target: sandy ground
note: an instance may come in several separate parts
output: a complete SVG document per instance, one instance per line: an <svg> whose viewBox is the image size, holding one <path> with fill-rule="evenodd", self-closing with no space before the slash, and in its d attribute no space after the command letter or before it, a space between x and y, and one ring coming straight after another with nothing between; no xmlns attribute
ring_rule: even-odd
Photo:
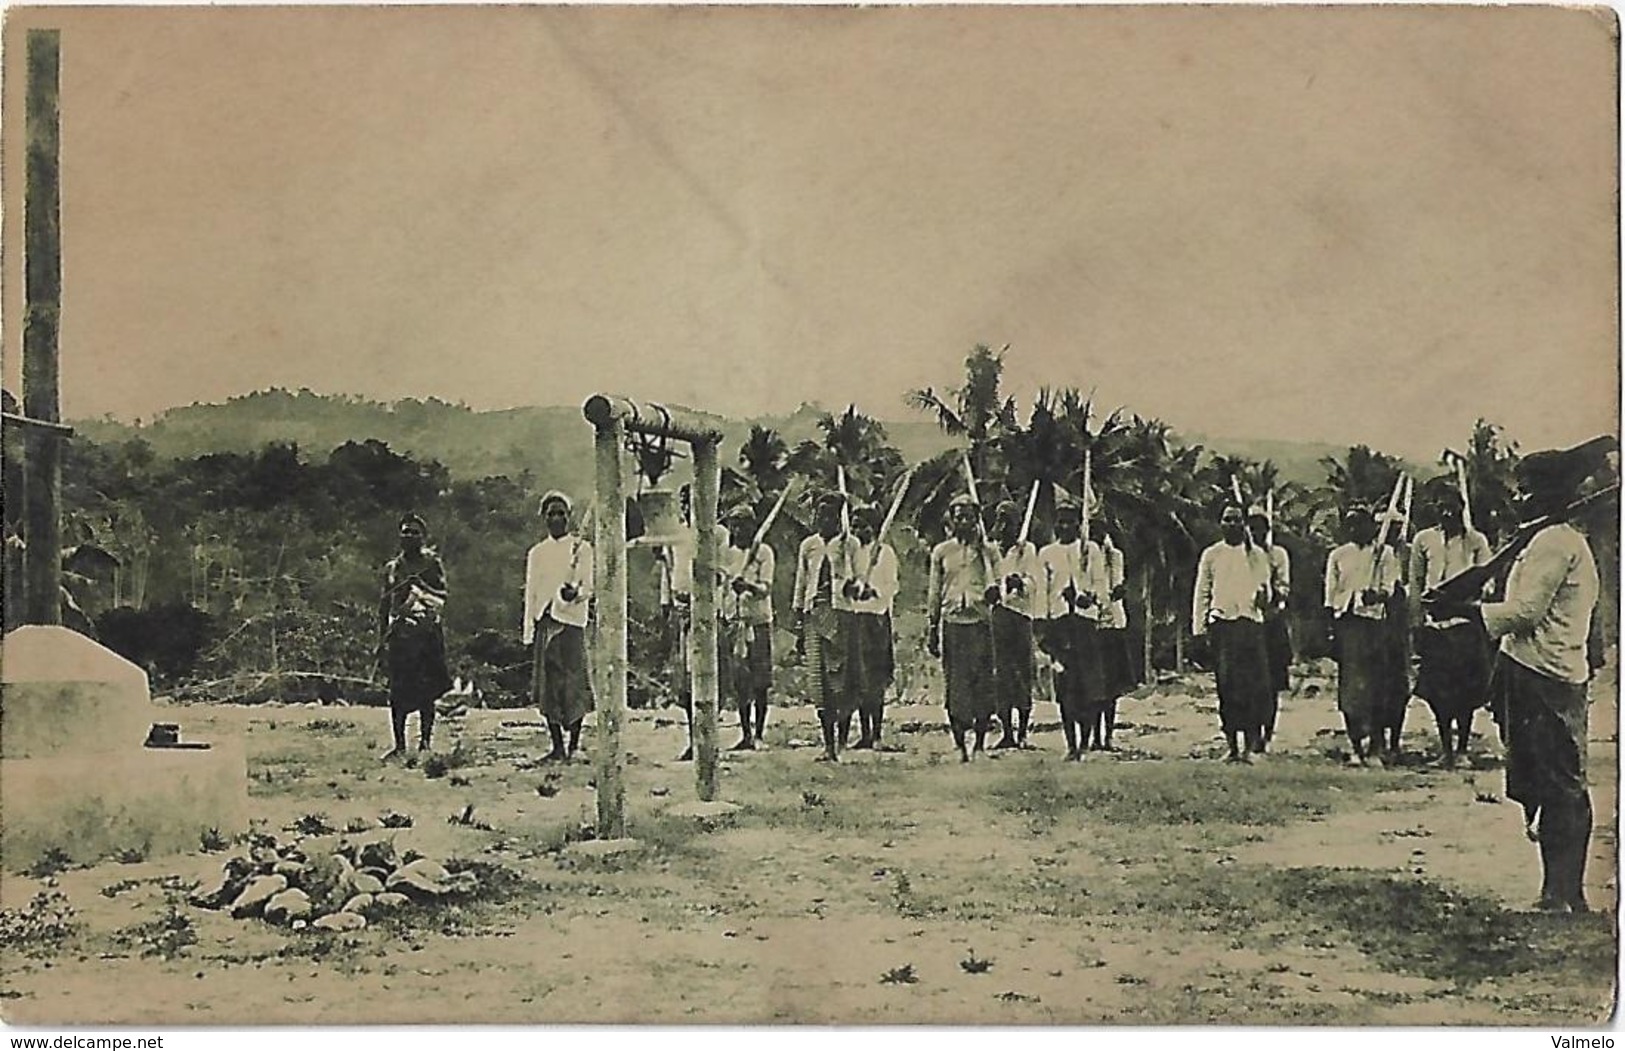
<svg viewBox="0 0 1625 1051"><path fill-rule="evenodd" d="M451 906L427 919L325 938L181 905L197 940L170 958L150 957L121 933L164 914L164 877L204 881L220 871L221 853L100 865L55 876L80 927L61 949L36 955L5 948L0 1010L11 1024L766 1022L1077 1024L1581 1025L1602 1023L1613 1010L1615 964L1564 947L1609 940L1617 898L1617 705L1611 676L1598 684L1590 737L1598 826L1587 880L1596 917L1528 916L1539 880L1536 849L1522 838L1517 806L1503 800L1493 723L1481 716L1472 767L1449 772L1422 761L1437 746L1426 707L1414 702L1405 744L1416 765L1349 770L1328 753L1340 744L1332 685L1310 673L1284 702L1275 753L1253 766L1223 765L1209 677L1193 676L1122 704L1117 753L1066 764L1052 705L1038 705L1038 748L960 764L934 704L893 705L888 719L896 752L848 752L840 766L818 764L811 708L775 707L764 751L726 754L721 795L742 810L714 822L672 817L665 810L695 798L693 766L672 761L685 742L678 711L628 713L628 805L637 852L598 860L563 845L595 817L591 763L541 767L547 735L534 712L476 710L442 725L435 750L467 758L445 778L377 760L388 741L383 710L295 705L174 707L188 739L241 736L248 746L252 813L270 831L317 813L335 825L396 810L414 819L395 841L435 858L477 858L502 864L532 881L503 901ZM1248 894L1295 870L1343 869L1456 891L1496 911L1497 923L1527 922L1541 965L1474 976L1428 974L1425 947L1387 956L1354 926ZM8 874L0 884L0 907L22 908L43 883ZM728 714L718 737L726 747L738 735ZM1403 921L1374 907L1374 926Z"/></svg>

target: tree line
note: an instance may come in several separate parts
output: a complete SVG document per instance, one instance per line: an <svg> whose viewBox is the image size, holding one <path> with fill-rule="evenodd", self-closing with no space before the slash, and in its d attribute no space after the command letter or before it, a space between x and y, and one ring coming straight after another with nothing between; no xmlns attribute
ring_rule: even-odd
<svg viewBox="0 0 1625 1051"><path fill-rule="evenodd" d="M452 584L446 627L453 669L516 701L523 696L525 655L518 642L524 555L536 536L536 501L552 481L529 472L458 478L437 461L404 454L377 440L348 441L318 457L292 443L272 442L256 450L164 459L137 437L100 443L80 438L68 442L63 469L64 543L108 557L69 562L69 593L101 641L146 667L161 687L256 676L285 693L288 674L360 682L370 679L378 573L393 551L399 515L415 510L426 518ZM904 653L923 641L923 582L928 547L944 535L947 503L964 485L964 462L974 470L986 512L1001 498L1024 505L1037 485L1032 540L1047 542L1059 492L1082 493L1085 453L1101 514L1127 561L1130 632L1139 640L1143 674L1184 665L1195 558L1217 535L1217 510L1238 488L1249 502L1273 493L1277 538L1293 558L1292 630L1300 657L1321 655L1320 587L1326 552L1340 540L1340 518L1350 505L1384 502L1402 470L1425 479L1444 467L1414 466L1362 444L1322 461L1319 485L1283 480L1275 463L1215 453L1185 441L1165 422L1123 410L1104 412L1076 389L1045 390L1024 406L1001 389L1005 354L979 344L965 357L963 382L951 391L922 388L905 397L911 408L934 419L957 444L912 466L889 441L884 424L854 407L820 416L817 436L792 444L772 428L756 425L735 449L723 449L722 501L749 501L762 515L792 481L799 487L770 539L785 558L810 528L812 494L836 486L838 470L854 498L887 506L907 475L907 489L891 540L904 564L897 633ZM1496 543L1511 532L1517 444L1496 425L1481 419L1463 440L1474 523ZM631 657L638 666L658 651L658 619L649 558L632 560ZM20 529L21 501L7 501L7 530L13 546ZM1602 538L1604 570L1618 564L1611 538ZM788 610L790 580L783 579L776 599ZM1414 528L1430 525L1425 507L1416 506ZM681 485L687 471L679 466L666 484ZM580 457L591 455L583 423Z"/></svg>

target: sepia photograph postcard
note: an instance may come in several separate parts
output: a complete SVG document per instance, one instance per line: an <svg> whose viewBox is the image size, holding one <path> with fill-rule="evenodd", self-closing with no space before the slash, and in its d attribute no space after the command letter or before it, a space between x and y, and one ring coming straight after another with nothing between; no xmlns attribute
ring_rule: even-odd
<svg viewBox="0 0 1625 1051"><path fill-rule="evenodd" d="M0 1021L15 1031L263 1026L1216 1027L1513 1031L1566 1048L1614 1025L1619 969L1619 18L1603 6L10 6L0 41L0 355L3 359L3 641L0 645Z"/></svg>

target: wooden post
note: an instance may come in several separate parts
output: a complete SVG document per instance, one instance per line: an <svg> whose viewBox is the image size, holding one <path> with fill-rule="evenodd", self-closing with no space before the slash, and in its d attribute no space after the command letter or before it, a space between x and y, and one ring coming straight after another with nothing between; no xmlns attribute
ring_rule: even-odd
<svg viewBox="0 0 1625 1051"><path fill-rule="evenodd" d="M709 802L717 798L718 762L717 731L718 705L718 672L717 569L719 557L716 529L720 471L715 441L693 443L695 481L694 486L693 520L697 533L691 612L693 645L691 686L694 709L693 721L697 790L700 801Z"/></svg>
<svg viewBox="0 0 1625 1051"><path fill-rule="evenodd" d="M596 489L597 511L594 516L594 585L596 596L596 641L592 654L598 729L596 748L597 839L621 839L626 837L624 767L622 725L627 696L627 586L625 518L620 459L623 432L618 418L609 417L595 422Z"/></svg>
<svg viewBox="0 0 1625 1051"><path fill-rule="evenodd" d="M27 35L26 174L25 197L25 321L23 337L23 415L48 424L60 422L58 347L61 277L59 171L59 114L58 103L60 32L56 30L30 30ZM61 438L46 427L27 430L25 497L24 617L28 623L54 625L61 622L61 537L59 521Z"/></svg>

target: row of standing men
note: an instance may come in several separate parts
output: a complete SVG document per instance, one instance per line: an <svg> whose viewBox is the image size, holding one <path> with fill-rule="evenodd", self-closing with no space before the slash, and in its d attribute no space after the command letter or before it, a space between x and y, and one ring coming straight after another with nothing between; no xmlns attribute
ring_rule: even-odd
<svg viewBox="0 0 1625 1051"><path fill-rule="evenodd" d="M1542 847L1542 908L1584 910L1583 877L1592 819L1586 772L1588 683L1603 659L1594 617L1600 582L1586 535L1567 520L1582 492L1617 466L1618 441L1609 435L1570 449L1529 454L1517 466L1524 529L1500 601L1455 597L1440 584L1491 561L1487 541L1464 522L1463 500L1446 485L1424 490L1439 524L1419 532L1405 553L1402 536L1380 533L1372 513L1355 508L1344 521L1347 540L1328 557L1324 595L1339 664L1338 702L1359 763L1384 746L1394 748L1409 695L1408 646L1421 658L1415 692L1433 707L1447 759L1467 743L1474 709L1487 704L1496 715L1507 750L1507 794L1523 806L1528 834ZM1057 510L1055 542L1035 550L1010 504L997 508L995 541L986 538L977 502L962 495L950 507L951 536L930 552L927 647L943 663L949 724L964 762L981 751L996 710L1005 730L996 747L1025 746L1038 654L1051 666L1071 760L1092 746L1109 748L1114 703L1134 682L1123 635L1123 558L1102 531L1085 530L1079 505L1064 499ZM850 530L842 520L843 498L833 493L817 501L815 532L798 549L792 617L824 737L824 759L836 760L854 710L863 721L858 746L880 746L885 699L895 666L891 612L898 593L897 555L878 535L873 508L852 508ZM1192 632L1208 641L1232 760L1267 749L1291 656L1283 617L1290 592L1290 559L1270 541L1267 515L1235 505L1221 514L1221 539L1200 555L1193 597ZM527 555L523 638L533 651L533 694L548 722L554 760L573 754L592 703L585 635L592 596L592 545L569 532L570 498L554 490L540 501L546 535ZM404 751L407 714L421 712L420 749L428 749L436 699L449 689L441 624L447 581L422 517L408 514L400 524L401 552L387 564L378 613L378 655L389 676L395 754ZM725 516L728 541L722 557L719 650L722 689L739 710L742 749L761 743L772 673L774 552L757 539L753 512L741 507Z"/></svg>
<svg viewBox="0 0 1625 1051"><path fill-rule="evenodd" d="M1097 518L1085 529L1079 504L1061 493L1053 541L1041 548L1022 536L1023 519L1009 500L995 508L993 537L984 534L980 507L964 494L949 505L950 536L930 553L927 648L942 663L948 721L963 761L982 753L995 718L1003 730L993 748L1026 748L1038 670L1050 671L1070 761L1091 749L1111 750L1117 701L1137 683L1126 634L1124 556ZM1419 612L1414 599L1440 580L1489 558L1486 538L1461 523L1460 500L1447 489L1435 499L1441 525L1418 534L1407 556L1395 538L1379 543L1371 514L1356 508L1347 519L1348 541L1328 558L1325 595L1340 665L1339 700L1357 761L1397 746L1410 686L1409 646L1423 657L1416 689L1435 709L1447 758L1464 746L1486 684L1490 654L1462 618L1440 621ZM815 503L814 531L797 550L791 620L810 698L818 709L826 760L836 760L858 716L860 749L882 747L885 703L897 671L893 612L900 585L897 552L877 534L881 519L872 505L843 510L844 497L830 492ZM1229 506L1220 519L1222 538L1200 555L1193 597L1192 627L1217 678L1221 725L1237 762L1268 749L1292 655L1285 614L1291 587L1291 558L1271 537L1263 509ZM554 760L575 754L584 717L593 708L585 634L593 591L593 546L570 530L571 498L555 490L540 501L545 536L528 551L522 637L532 656L531 695L547 719ZM763 740L773 679L775 553L756 537L755 512L742 505L725 514L719 572L719 680L724 701L738 713L739 749L755 749ZM448 687L437 626L445 595L444 568L421 550L427 529L415 514L402 522L403 555L390 563L380 615L380 639L391 639L403 680L419 683L395 714L396 751L404 750L404 718ZM669 615L675 691L690 711L686 657L692 552L665 548L662 598Z"/></svg>

